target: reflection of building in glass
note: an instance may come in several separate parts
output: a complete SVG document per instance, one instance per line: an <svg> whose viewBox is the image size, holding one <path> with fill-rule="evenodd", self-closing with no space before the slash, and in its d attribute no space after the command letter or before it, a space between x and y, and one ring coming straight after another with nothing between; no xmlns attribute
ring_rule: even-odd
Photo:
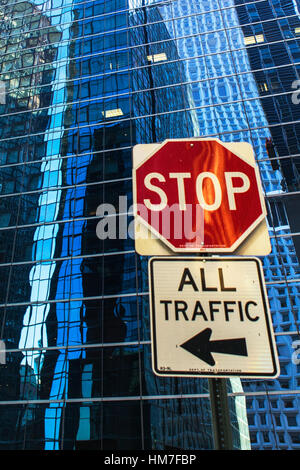
<svg viewBox="0 0 300 470"><path fill-rule="evenodd" d="M141 122L141 119L136 120L137 141L145 143L150 142L160 142L165 139L167 134L169 138L183 137L187 135L198 135L199 131L197 118L193 109L194 105L191 92L190 84L183 84L186 77L184 68L177 49L177 43L173 40L167 24L163 22L164 18L159 7L153 6L148 8L135 8L130 15L130 24L133 28L131 36L132 45L131 52L132 66L137 67L132 74L132 84L133 90L132 101L133 115L137 117L145 115L150 115ZM149 24L143 27L138 25Z"/></svg>
<svg viewBox="0 0 300 470"><path fill-rule="evenodd" d="M30 288L29 284L30 266L24 265L14 272L10 262L31 259L34 230L27 224L34 223L39 195L34 192L38 186L41 173L41 159L45 151L44 133L47 127L48 117L47 108L50 104L49 84L53 73L52 62L55 56L55 48L51 45L60 38L59 32L51 26L48 18L30 2L21 2L17 4L8 0L1 3L0 22L1 51L0 64L1 83L5 91L5 100L1 101L0 134L0 261L3 265L0 278L1 304L10 302L8 295L8 284L16 302L28 302L30 297ZM17 400L20 394L30 400L36 398L38 385L31 369L20 366L20 353L9 355L7 364L1 367L1 380L3 385L0 389L1 400ZM7 349L17 348L22 324L22 312L25 307L3 307L1 311L1 335L5 340ZM22 419L18 415L18 406L13 409L2 409L1 418L6 425L1 427L0 432L1 449L10 446L9 441L17 440L16 429ZM23 417L23 423L33 421L33 406L29 405ZM26 136L32 134L38 134L34 139ZM36 29L39 25L44 29L40 32ZM28 194L19 195L28 190ZM42 66L47 61L48 67Z"/></svg>

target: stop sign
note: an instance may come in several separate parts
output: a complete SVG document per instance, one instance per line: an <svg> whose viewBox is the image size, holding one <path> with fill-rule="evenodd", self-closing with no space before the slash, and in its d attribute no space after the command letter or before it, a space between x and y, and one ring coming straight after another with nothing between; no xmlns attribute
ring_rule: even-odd
<svg viewBox="0 0 300 470"><path fill-rule="evenodd" d="M233 252L266 216L265 208L260 186L259 174L255 164L244 157L235 153L217 139L190 139L188 140L166 140L149 156L133 169L135 215L148 229L174 252Z"/></svg>

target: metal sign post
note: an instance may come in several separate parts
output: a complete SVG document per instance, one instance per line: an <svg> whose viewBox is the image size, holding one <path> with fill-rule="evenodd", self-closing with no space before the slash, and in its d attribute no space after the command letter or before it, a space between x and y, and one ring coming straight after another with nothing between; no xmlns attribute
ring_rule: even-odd
<svg viewBox="0 0 300 470"><path fill-rule="evenodd" d="M279 374L279 365L261 264L258 258L241 258L245 256L263 256L270 253L271 247L266 220L266 211L259 174L252 147L247 143L224 143L217 139L194 138L167 140L161 143L135 145L133 152L133 190L135 229L135 249L140 255L160 257L149 259L149 282L151 323L152 367L154 373L159 376L180 377L208 377L215 445L216 449L233 449L233 441L226 383L226 378L234 376L241 378L276 378ZM221 257L196 258L198 254L210 256L214 253ZM230 259L223 257L226 253L234 254ZM190 257L179 257L184 252Z"/></svg>
<svg viewBox="0 0 300 470"><path fill-rule="evenodd" d="M213 441L215 450L233 450L233 439L231 422L228 399L227 386L227 379L215 378L211 379L208 379L209 394L212 419Z"/></svg>
<svg viewBox="0 0 300 470"><path fill-rule="evenodd" d="M267 302L261 263L259 259L252 257L160 257L149 260L152 351L152 369L157 376L184 377L208 377L215 448L224 450L233 449L233 442L227 390L226 378L235 376L241 378L274 378L280 373L270 313Z"/></svg>
<svg viewBox="0 0 300 470"><path fill-rule="evenodd" d="M262 265L258 258L217 257L153 257L149 262L152 352L152 368L157 376L168 376L222 378L230 377L251 378L276 378L279 372L275 341L265 287L263 283Z"/></svg>
<svg viewBox="0 0 300 470"><path fill-rule="evenodd" d="M233 445L232 430L229 410L227 388L225 379L214 378L216 379L208 379L209 385L209 390L211 406L214 441L215 449L218 450L233 450Z"/></svg>

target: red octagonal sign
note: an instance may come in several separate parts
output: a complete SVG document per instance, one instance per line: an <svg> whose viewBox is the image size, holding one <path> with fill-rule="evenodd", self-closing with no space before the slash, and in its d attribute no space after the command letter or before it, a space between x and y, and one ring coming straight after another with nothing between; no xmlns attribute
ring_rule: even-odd
<svg viewBox="0 0 300 470"><path fill-rule="evenodd" d="M231 151L220 140L191 139L189 140L168 140L162 143L153 154L149 156L135 168L133 173L135 206L135 215L154 235L160 239L174 252L233 252L266 216L258 171L254 162L250 162L246 158Z"/></svg>

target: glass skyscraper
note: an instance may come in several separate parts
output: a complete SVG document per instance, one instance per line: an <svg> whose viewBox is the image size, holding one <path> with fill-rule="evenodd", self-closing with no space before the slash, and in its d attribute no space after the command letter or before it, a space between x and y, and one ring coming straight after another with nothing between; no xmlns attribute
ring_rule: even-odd
<svg viewBox="0 0 300 470"><path fill-rule="evenodd" d="M147 259L135 253L133 240L129 236L100 240L97 236L100 205L106 204L117 208L114 220L117 229L132 222L132 148L135 144L160 142L167 138L216 137L228 142L246 141L253 145L261 176L267 207L272 253L262 259L281 366L281 376L275 381L227 379L234 445L236 449L299 448L300 425L298 389L300 366L292 359L299 333L299 218L297 208L299 185L299 107L292 98L299 71L300 43L300 17L297 2L292 0L167 0L48 0L22 1L0 0L0 82L5 91L0 102L0 339L5 346L5 358L0 365L0 449L46 449L183 450L212 449L214 445L208 384L206 379L157 378L151 371Z"/></svg>

